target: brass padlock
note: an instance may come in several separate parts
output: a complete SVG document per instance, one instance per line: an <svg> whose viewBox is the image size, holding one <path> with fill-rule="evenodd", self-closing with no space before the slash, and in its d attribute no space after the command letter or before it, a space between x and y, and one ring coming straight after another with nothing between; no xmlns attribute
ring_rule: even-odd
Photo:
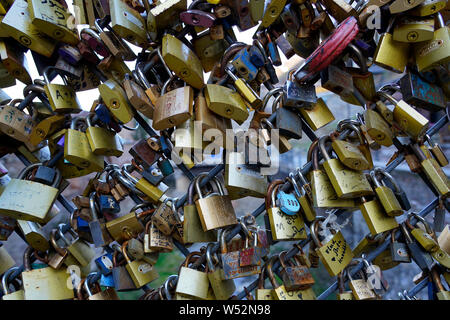
<svg viewBox="0 0 450 320"><path fill-rule="evenodd" d="M371 195L374 193L364 173L345 168L339 159L332 159L327 152L325 145L326 141L331 138L328 136L324 136L319 139L319 144L318 144L320 151L324 158L324 162L323 164L325 171L331 182L339 198L348 199L362 196Z"/></svg>
<svg viewBox="0 0 450 320"><path fill-rule="evenodd" d="M338 198L335 190L332 185L330 180L324 170L319 168L318 153L319 151L317 146L318 140L316 140L317 142L311 144L310 148L308 152L308 160L312 159L313 167L310 173L311 188L313 207L318 208L350 208L355 207L355 201L352 199L344 199Z"/></svg>
<svg viewBox="0 0 450 320"><path fill-rule="evenodd" d="M81 107L75 93L75 90L69 86L65 77L61 72L61 70L54 67L47 67L43 74L45 83L44 88L47 96L49 100L51 106L54 112L59 113L78 113L82 111ZM49 74L52 71L58 73L62 78L65 84L63 85L50 83Z"/></svg>
<svg viewBox="0 0 450 320"><path fill-rule="evenodd" d="M336 119L333 114L330 110L325 102L322 98L318 98L316 103L313 103L310 107L302 108L299 111L302 116L306 122L311 128L311 129L315 131L321 128Z"/></svg>
<svg viewBox="0 0 450 320"><path fill-rule="evenodd" d="M380 201L375 197L370 200L366 200L366 198L362 196L362 202L359 208L372 235L376 235L380 233L394 229L399 226L397 222L394 217L391 217L386 214L382 205Z"/></svg>
<svg viewBox="0 0 450 320"><path fill-rule="evenodd" d="M84 125L86 119L79 117L81 118L73 118L71 126L67 131L65 135L64 142L64 159L73 164L81 168L87 169L91 172L100 172L103 170L104 166L103 156L98 156L93 153L90 146L86 133L76 129L80 125Z"/></svg>
<svg viewBox="0 0 450 320"><path fill-rule="evenodd" d="M103 127L94 127L92 120L96 115L92 113L86 117L87 128L86 129L86 135L91 149L93 154L97 155L110 156L120 157L123 153L123 147L118 134L111 130Z"/></svg>
<svg viewBox="0 0 450 320"><path fill-rule="evenodd" d="M371 178L375 184L375 192L383 207L387 215L391 217L399 216L403 214L403 210L399 202L394 193L390 188L385 185L383 181L377 178L377 173L388 179L395 188L398 193L400 189L393 177L391 175L381 168L378 167L373 169L370 173ZM383 185L379 182L382 181Z"/></svg>
<svg viewBox="0 0 450 320"><path fill-rule="evenodd" d="M311 236L316 246L316 253L319 255L320 259L330 275L330 276L334 276L343 271L348 264L350 263L354 256L353 252L340 231L336 232L331 239L324 245L319 241L318 234L319 222L326 219L323 217L318 217L311 226Z"/></svg>
<svg viewBox="0 0 450 320"><path fill-rule="evenodd" d="M1 27L5 29L7 33L22 45L46 57L51 57L56 46L56 42L41 32L42 31L32 23L29 9L30 5L26 0L18 0L13 3L4 17L1 22Z"/></svg>
<svg viewBox="0 0 450 320"><path fill-rule="evenodd" d="M126 98L126 94L123 88L114 80L108 80L101 84L98 88L102 99L110 111L113 117L123 124L130 122L133 118L134 114L133 111Z"/></svg>
<svg viewBox="0 0 450 320"><path fill-rule="evenodd" d="M233 279L223 280L223 269L218 267L218 262L217 253L211 254L213 243L208 243L206 250L207 274L210 285L214 293L215 298L218 300L226 300L232 295L236 288L235 284ZM215 258L215 261L212 259Z"/></svg>
<svg viewBox="0 0 450 320"><path fill-rule="evenodd" d="M215 113L223 117L235 120L238 124L242 124L248 117L249 114L245 102L240 94L226 87L214 84L207 84L205 88L205 96L208 108Z"/></svg>
<svg viewBox="0 0 450 320"><path fill-rule="evenodd" d="M73 45L76 45L79 41L78 33L76 27L73 23L74 18L60 3L51 1L30 0L28 3L28 7L32 24L37 27L39 31L56 40Z"/></svg>
<svg viewBox="0 0 450 320"><path fill-rule="evenodd" d="M312 198L311 187L301 172L301 171L298 167L295 174L293 172L289 173L289 177L287 179L291 184L293 186L296 197L299 202L300 206L300 210L302 213L304 218L309 222L315 221L316 213L312 205ZM295 175L299 175L302 185L300 186L298 185L296 180Z"/></svg>
<svg viewBox="0 0 450 320"><path fill-rule="evenodd" d="M206 300L208 297L208 290L210 285L207 273L191 268L189 268L192 258L200 254L200 252L193 251L186 258L185 262L181 267L179 271L178 279L176 289L176 296L181 298L185 298Z"/></svg>
<svg viewBox="0 0 450 320"><path fill-rule="evenodd" d="M32 84L32 81L29 70L26 57L24 52L20 50L10 42L6 41L0 41L0 56L2 63L5 68L13 77L17 79L23 83L28 85Z"/></svg>
<svg viewBox="0 0 450 320"><path fill-rule="evenodd" d="M23 289L19 289L13 292L11 292L10 288L9 277L14 273L18 271L19 267L13 267L9 269L3 274L1 281L1 285L3 293L2 300L25 300L24 294L24 290Z"/></svg>
<svg viewBox="0 0 450 320"><path fill-rule="evenodd" d="M199 197L195 202L204 232L228 226L235 225L237 222L236 216L229 196L224 194L224 189L221 183L217 178L213 178L212 182L216 185L218 194L216 193L211 194L206 197L203 196L200 185L200 179L195 181L195 186L196 192Z"/></svg>
<svg viewBox="0 0 450 320"><path fill-rule="evenodd" d="M32 131L36 124L36 120L37 114L36 110L29 108L30 114L27 114L14 105L18 102L18 100L13 100L7 105L1 106L0 113L0 130L5 134L17 140L25 143L30 141L30 138Z"/></svg>
<svg viewBox="0 0 450 320"><path fill-rule="evenodd" d="M51 209L59 193L58 187L61 181L61 173L56 168L56 173L53 184L50 186L33 181L26 180L32 170L42 165L41 163L36 163L24 168L16 179L12 179L5 187L0 197L0 209L3 215L9 216L18 219L31 221L41 223L47 223L47 216Z"/></svg>
<svg viewBox="0 0 450 320"><path fill-rule="evenodd" d="M183 224L183 240L185 244L200 242L212 242L216 240L217 236L216 232L212 230L204 233L201 222L196 206L194 202L194 193L195 181L207 175L201 174L197 176L195 180L191 182L188 188L188 197L186 202L183 208L184 215Z"/></svg>
<svg viewBox="0 0 450 320"><path fill-rule="evenodd" d="M122 245L122 253L125 258L126 262L126 266L125 267L129 274L136 288L140 288L145 285L153 281L159 277L158 273L154 266L142 260L131 260L126 252L126 248L128 241L125 241Z"/></svg>
<svg viewBox="0 0 450 320"><path fill-rule="evenodd" d="M57 300L74 299L74 294L73 289L67 286L68 275L64 269L56 270L50 267L46 267L38 269L32 269L30 258L30 256L33 250L30 246L25 251L23 260L25 269L22 273L22 278L25 300Z"/></svg>
<svg viewBox="0 0 450 320"><path fill-rule="evenodd" d="M278 185L273 184L269 185L268 192L266 199L266 208L269 219L271 229L272 237L273 241L290 241L300 239L304 239L307 237L304 222L302 217L298 213L294 215L288 215L281 211L280 207L276 206L276 194L279 188L279 182Z"/></svg>
<svg viewBox="0 0 450 320"><path fill-rule="evenodd" d="M193 116L193 89L189 86L184 86L173 90L166 93L166 89L169 83L174 78L170 78L163 87L161 91L161 95L158 99L155 108L153 116L153 128L156 130L164 130L181 124Z"/></svg>
<svg viewBox="0 0 450 320"><path fill-rule="evenodd" d="M201 63L199 59L192 50L181 41L172 35L166 33L162 40L162 46L161 53L163 59L167 65L174 73L188 84L196 89L200 89L204 86L203 71Z"/></svg>
<svg viewBox="0 0 450 320"><path fill-rule="evenodd" d="M65 244L67 250L70 254L77 262L81 267L85 267L89 265L95 254L92 248L84 240L80 239L76 232L71 228L68 230L72 237L72 241L69 241L65 236L63 230L66 224L58 224L58 234Z"/></svg>
<svg viewBox="0 0 450 320"><path fill-rule="evenodd" d="M106 223L106 228L111 236L118 242L122 244L125 240L129 240L140 234L144 229L142 222L138 219L136 211L142 206L138 205L133 207L130 212L122 216L107 222Z"/></svg>
<svg viewBox="0 0 450 320"><path fill-rule="evenodd" d="M388 124L377 111L371 109L367 109L364 114L364 121L367 133L377 144L388 147L393 144L393 133Z"/></svg>
<svg viewBox="0 0 450 320"><path fill-rule="evenodd" d="M146 29L146 24L143 17L135 10L129 6L122 0L114 0L110 2L109 9L110 7L111 24L112 30L119 36L129 42L139 47L143 48L147 48L148 44Z"/></svg>

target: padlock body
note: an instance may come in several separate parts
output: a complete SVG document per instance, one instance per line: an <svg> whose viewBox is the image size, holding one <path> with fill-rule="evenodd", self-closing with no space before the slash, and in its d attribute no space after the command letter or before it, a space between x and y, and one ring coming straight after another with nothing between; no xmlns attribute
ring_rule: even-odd
<svg viewBox="0 0 450 320"><path fill-rule="evenodd" d="M363 216L372 235L376 235L378 234L398 227L398 224L394 217L390 217L386 215L382 206L378 200L375 199L361 204L360 209Z"/></svg>

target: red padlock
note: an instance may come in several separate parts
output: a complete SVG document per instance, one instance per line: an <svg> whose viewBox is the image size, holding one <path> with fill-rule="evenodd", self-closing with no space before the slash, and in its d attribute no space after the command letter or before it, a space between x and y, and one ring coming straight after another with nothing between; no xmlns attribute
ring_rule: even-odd
<svg viewBox="0 0 450 320"><path fill-rule="evenodd" d="M355 17L350 16L339 25L328 38L324 40L293 74L296 80L300 82L306 82L312 80L319 72L327 67L334 60L339 56L352 40L354 40L359 30L357 21Z"/></svg>

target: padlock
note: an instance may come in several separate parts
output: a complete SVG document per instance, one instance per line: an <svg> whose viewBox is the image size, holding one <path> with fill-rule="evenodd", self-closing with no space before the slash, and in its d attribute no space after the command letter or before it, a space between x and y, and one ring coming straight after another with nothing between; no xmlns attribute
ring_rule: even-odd
<svg viewBox="0 0 450 320"><path fill-rule="evenodd" d="M0 113L0 130L5 134L17 140L25 143L30 141L31 134L36 124L37 113L35 109L29 108L29 114L27 114L15 106L18 101L13 100L7 105L1 106Z"/></svg>
<svg viewBox="0 0 450 320"><path fill-rule="evenodd" d="M439 194L445 198L450 194L450 183L447 177L438 163L434 158L427 158L421 149L418 144L413 144L411 147L414 153L419 159L422 170L431 183Z"/></svg>
<svg viewBox="0 0 450 320"><path fill-rule="evenodd" d="M94 273L91 274L89 274L85 280L84 284L84 288L88 296L87 300L120 300L114 288L109 287L104 290L104 291L100 290L100 291L96 293L92 293L89 284L91 276L97 275Z"/></svg>
<svg viewBox="0 0 450 320"><path fill-rule="evenodd" d="M234 75L230 68L226 67L225 66L225 71L230 77L234 83L234 86L236 89L240 94L250 105L253 109L259 109L262 105L262 101L258 96L254 90L250 87L246 81Z"/></svg>
<svg viewBox="0 0 450 320"><path fill-rule="evenodd" d="M441 87L437 85L428 82L423 79L417 74L412 72L409 72L400 79L400 89L402 94L402 98L406 103L411 104L417 107L428 110L433 111L437 111L442 110L445 106L445 102L444 93Z"/></svg>
<svg viewBox="0 0 450 320"><path fill-rule="evenodd" d="M380 233L394 229L398 227L398 224L395 217L387 216L383 207L380 201L375 197L369 201L364 197L362 197L362 202L359 207L361 212L372 235L376 235Z"/></svg>
<svg viewBox="0 0 450 320"><path fill-rule="evenodd" d="M245 247L240 250L239 255L239 267L256 266L261 266L262 264L261 248L258 245L258 233L250 231L246 224L241 220L240 222L242 231L245 235Z"/></svg>
<svg viewBox="0 0 450 320"><path fill-rule="evenodd" d="M378 65L390 71L397 73L403 73L408 59L409 55L410 44L393 40L392 32L394 24L395 18L393 18L390 23L385 33L381 37L378 43L377 48L374 54L373 58L373 62Z"/></svg>
<svg viewBox="0 0 450 320"><path fill-rule="evenodd" d="M0 57L4 68L15 78L27 85L33 84L31 79L26 57L24 52L18 49L15 44L7 41L0 41Z"/></svg>
<svg viewBox="0 0 450 320"><path fill-rule="evenodd" d="M414 45L414 53L416 61L418 71L420 72L429 70L439 65L446 65L450 60L449 48L450 42L450 37L448 33L448 29L440 12L436 13L436 17L438 28L434 32L433 38L431 40L420 43Z"/></svg>
<svg viewBox="0 0 450 320"><path fill-rule="evenodd" d="M411 9L417 6L424 1L422 0L406 1L408 2L396 0L389 5L389 12L392 14L399 13L410 10Z"/></svg>
<svg viewBox="0 0 450 320"><path fill-rule="evenodd" d="M69 256L69 253L67 249L62 247L57 244L56 239L56 235L58 231L58 229L52 229L51 233L50 234L50 242L54 250L54 252L50 252L49 257L48 265L54 269L58 269L62 267L66 260Z"/></svg>
<svg viewBox="0 0 450 320"><path fill-rule="evenodd" d="M111 22L111 28L118 36L135 45L142 48L147 48L148 44L146 29L146 24L144 18L135 10L127 5L124 1L118 0L114 0L109 3Z"/></svg>
<svg viewBox="0 0 450 320"><path fill-rule="evenodd" d="M424 2L420 1L420 4L413 9L408 11L408 14L410 14L414 16L421 16L419 17L429 16L440 11L445 7L446 7L446 2L441 0L425 0Z"/></svg>
<svg viewBox="0 0 450 320"><path fill-rule="evenodd" d="M408 229L403 222L400 226L402 232L412 260L416 263L419 268L424 271L430 271L434 262L430 254L422 249L412 238L408 230Z"/></svg>
<svg viewBox="0 0 450 320"><path fill-rule="evenodd" d="M300 25L303 21L299 19L298 13L296 9L292 3L289 3L284 6L283 10L280 15L281 20L283 21L288 31L292 33L296 33L300 27Z"/></svg>
<svg viewBox="0 0 450 320"><path fill-rule="evenodd" d="M156 209L151 218L154 224L160 231L166 235L172 234L175 224L179 223L177 214L175 204L177 200L176 198L171 198L167 197Z"/></svg>
<svg viewBox="0 0 450 320"><path fill-rule="evenodd" d="M406 226L410 229L411 234L415 239L426 251L431 253L439 250L439 245L437 241L436 237L430 226L423 217L411 211L405 221ZM410 221L411 217L415 218L423 224L425 228L425 231L417 227L413 227Z"/></svg>
<svg viewBox="0 0 450 320"><path fill-rule="evenodd" d="M283 283L287 291L304 290L310 288L314 285L315 281L310 272L307 266L301 264L297 256L295 256L288 262L285 258L287 253L288 252L284 251L279 254L280 263L282 268L280 272Z"/></svg>
<svg viewBox="0 0 450 320"><path fill-rule="evenodd" d="M335 152L341 162L347 167L354 170L360 170L358 171L366 170L370 168L369 162L365 156L358 147L365 147L365 141L358 127L352 124L345 123L338 129L349 129L353 132L355 132L359 140L359 146L356 146L352 143L348 141L339 139L333 137L331 138L333 151ZM366 148L367 151L370 155L370 150Z"/></svg>
<svg viewBox="0 0 450 320"><path fill-rule="evenodd" d="M15 267L8 269L3 275L1 280L1 284L3 293L2 300L25 300L24 294L24 290L23 289L19 289L15 291L11 292L9 279L11 275L15 273L20 268L16 267Z"/></svg>
<svg viewBox="0 0 450 320"><path fill-rule="evenodd" d="M239 51L235 54L231 62L231 63L240 77L249 82L255 79L258 73L258 68L253 64L252 59L253 56L250 56L249 52L245 46Z"/></svg>
<svg viewBox="0 0 450 320"><path fill-rule="evenodd" d="M393 40L395 41L412 43L426 41L432 39L434 34L434 18L416 18L412 17L404 16L396 23L393 32Z"/></svg>
<svg viewBox="0 0 450 320"><path fill-rule="evenodd" d="M126 74L123 84L126 93L129 101L134 108L145 116L151 119L153 118L154 106L150 99L145 92L141 86L137 84L129 74ZM145 76L143 79L139 76L140 72L135 72L141 82L146 81Z"/></svg>
<svg viewBox="0 0 450 320"><path fill-rule="evenodd" d="M226 300L232 295L236 288L235 284L233 279L223 280L223 269L218 267L218 260L216 252L214 255L211 253L213 245L212 243L207 244L206 252L207 274L210 285L214 293L215 298L218 300Z"/></svg>
<svg viewBox="0 0 450 320"><path fill-rule="evenodd" d="M94 155L91 149L86 133L76 129L78 127L84 125L85 121L83 118L79 117L80 118L73 118L71 122L71 127L67 131L64 137L64 159L78 167L90 170L90 172L100 172L103 170L104 166L103 156Z"/></svg>
<svg viewBox="0 0 450 320"><path fill-rule="evenodd" d="M100 37L104 44L108 49L112 56L113 56L124 61L132 61L136 59L136 55L122 38L117 36L115 32L112 31L112 29L108 29L108 31L103 30L103 29L100 25L100 19L94 19L93 27L94 25L98 32L99 37Z"/></svg>
<svg viewBox="0 0 450 320"><path fill-rule="evenodd" d="M427 148L431 154L436 160L442 168L449 164L447 157L443 151L441 147L441 146L436 143L433 143L431 137L427 134L425 134L424 139L425 137L425 141L427 141L430 147Z"/></svg>
<svg viewBox="0 0 450 320"><path fill-rule="evenodd" d="M280 134L278 130L267 118L263 118L260 122L260 126L262 130L261 134L264 139L264 143L267 145L271 144L278 150L279 154L285 153L292 149L292 145L291 145L286 137ZM272 142L277 142L275 143Z"/></svg>
<svg viewBox="0 0 450 320"><path fill-rule="evenodd" d="M347 199L361 196L372 195L373 191L367 179L363 173L349 169L345 169L342 163L337 159L332 159L327 152L325 145L326 141L329 140L329 136L324 136L319 139L318 147L324 158L324 162L323 164L325 171L339 198Z"/></svg>
<svg viewBox="0 0 450 320"><path fill-rule="evenodd" d="M51 57L56 46L56 42L47 36L43 34L39 28L32 24L30 12L30 4L24 0L14 1L14 2L2 20L1 24L5 31L17 41L24 46L48 58Z"/></svg>
<svg viewBox="0 0 450 320"><path fill-rule="evenodd" d="M343 101L354 104L357 104L357 100L355 99L354 94L355 87L354 87L352 75L348 72L334 65L330 65L326 68L320 72L321 83L323 87L332 92L340 96Z"/></svg>
<svg viewBox="0 0 450 320"><path fill-rule="evenodd" d="M162 130L174 127L183 123L193 116L193 89L189 86L184 86L173 90L166 93L167 84L173 79L171 78L166 82L161 91L161 95L158 99L155 108L153 116L153 128L157 130Z"/></svg>
<svg viewBox="0 0 450 320"><path fill-rule="evenodd" d="M123 264L118 262L118 254L121 250L121 248L118 244L114 250L113 257L113 267L112 272L114 283L114 287L116 291L129 291L137 289L131 277L126 268ZM125 262L125 260L122 261Z"/></svg>
<svg viewBox="0 0 450 320"><path fill-rule="evenodd" d="M168 236L163 233L157 228L152 220L151 220L146 223L145 227L144 242L144 253L148 253L171 252L173 249L173 244L172 235Z"/></svg>
<svg viewBox="0 0 450 320"><path fill-rule="evenodd" d="M273 293L274 293L273 289L266 289L264 286L265 279L266 273L266 265L264 265L260 274L258 278L258 285L255 291L255 300L274 300Z"/></svg>
<svg viewBox="0 0 450 320"><path fill-rule="evenodd" d="M92 218L89 222L89 230L91 234L93 241L95 247L101 247L109 244L113 239L106 228L105 219L101 217L99 217L97 208L97 204L95 200L96 192L92 192L89 196L89 203L90 213Z"/></svg>
<svg viewBox="0 0 450 320"><path fill-rule="evenodd" d="M304 239L307 237L304 222L302 216L298 213L294 215L287 215L281 211L280 207L276 205L276 195L280 186L279 187L279 183L269 185L268 192L265 199L267 214L269 219L272 236L272 239L276 241L290 241L300 239Z"/></svg>
<svg viewBox="0 0 450 320"><path fill-rule="evenodd" d="M226 87L214 84L207 84L205 88L205 96L208 108L215 113L223 117L235 120L238 124L242 124L248 117L248 112L247 107L243 99L240 94Z"/></svg>
<svg viewBox="0 0 450 320"><path fill-rule="evenodd" d="M128 213L110 221L106 222L106 229L113 239L120 243L122 243L127 240L130 240L138 235L145 230L142 222L138 219L136 211L142 206L137 205Z"/></svg>
<svg viewBox="0 0 450 320"><path fill-rule="evenodd" d="M337 275L337 283L338 289L337 300L354 300L353 293L352 291L345 291L345 286L344 275L347 275L346 270L345 268L344 270Z"/></svg>
<svg viewBox="0 0 450 320"><path fill-rule="evenodd" d="M88 139L92 152L96 155L113 156L118 157L123 154L123 147L119 137L116 133L106 128L102 127L94 127L91 121L96 114L90 113L86 118L87 127L86 130L86 135Z"/></svg>
<svg viewBox="0 0 450 320"><path fill-rule="evenodd" d="M0 207L2 214L17 219L31 221L39 223L47 223L47 216L51 209L59 193L58 187L61 181L61 175L58 169L52 185L48 186L37 182L26 180L29 173L34 169L41 165L41 163L36 163L24 168L20 173L17 179L13 179L8 183L0 196Z"/></svg>
<svg viewBox="0 0 450 320"><path fill-rule="evenodd" d="M178 279L176 288L176 292L177 300L180 296L180 298L207 300L208 296L208 291L210 286L207 273L188 267L191 263L192 258L200 254L200 252L193 251L186 258L185 262L181 267L179 271Z"/></svg>
<svg viewBox="0 0 450 320"><path fill-rule="evenodd" d="M158 3L152 8L148 11L147 22L147 30L152 40L155 41L166 30L170 27L178 22L180 13L187 10L187 0L170 0L162 3Z"/></svg>
<svg viewBox="0 0 450 320"><path fill-rule="evenodd" d="M378 91L378 95L386 99L394 105L393 115L395 123L397 123L401 130L406 133L414 139L417 139L423 136L428 128L429 122L430 121L403 100L397 101L390 95L383 91Z"/></svg>
<svg viewBox="0 0 450 320"><path fill-rule="evenodd" d="M367 133L377 144L382 145L388 147L393 144L393 133L388 124L379 113L371 109L367 109L364 113L364 122L366 129Z"/></svg>
<svg viewBox="0 0 450 320"><path fill-rule="evenodd" d="M158 186L154 186L144 178L137 179L128 172L130 169L131 165L123 165L123 169L119 172L118 177L121 183L122 183L130 190L154 203L162 202L166 198L165 194L168 189L168 186L162 182Z"/></svg>
<svg viewBox="0 0 450 320"><path fill-rule="evenodd" d="M398 185L394 179L391 175L381 168L376 167L370 173L371 178L375 184L375 192L383 207L387 215L391 217L399 216L403 214L403 209L395 195L392 189L387 186L381 178L381 180L377 178L377 173L388 179L398 193L400 190Z"/></svg>
<svg viewBox="0 0 450 320"><path fill-rule="evenodd" d="M47 67L43 74L45 83L44 88L49 101L52 108L56 113L78 113L82 110L77 97L74 90L69 86L67 80L60 70L53 67ZM56 84L52 84L49 78L49 74L51 71L55 72L61 75L65 85Z"/></svg>
<svg viewBox="0 0 450 320"><path fill-rule="evenodd" d="M357 300L372 300L376 299L376 295L374 291L368 286L367 281L362 271L358 272L361 278L357 279L353 279L349 270L348 274L349 282L349 286L352 291L354 299Z"/></svg>
<svg viewBox="0 0 450 320"><path fill-rule="evenodd" d="M133 281L136 288L140 288L145 285L153 281L159 277L157 270L150 264L142 260L131 260L127 254L126 248L128 241L125 241L122 245L122 253L125 258L126 262L126 266L125 267Z"/></svg>
<svg viewBox="0 0 450 320"><path fill-rule="evenodd" d="M32 269L30 258L30 256L33 250L30 246L24 251L24 270L22 273L22 278L25 300L58 300L73 299L74 295L73 291L67 284L67 275L66 270L60 269L61 270L56 270L50 267L46 267L38 269Z"/></svg>
<svg viewBox="0 0 450 320"><path fill-rule="evenodd" d="M149 144L146 140L140 140L133 145L130 149L129 152L137 163L141 165L146 169L150 167L155 163L156 163L160 156L160 153L151 148ZM151 142L155 143L154 141Z"/></svg>
<svg viewBox="0 0 450 320"><path fill-rule="evenodd" d="M279 285L277 283L272 270L272 266L278 257L274 255L269 261L266 268L268 276L273 288L272 295L275 300L315 300L316 297L311 287L305 290L301 290L287 291L284 285Z"/></svg>
<svg viewBox="0 0 450 320"><path fill-rule="evenodd" d="M279 131L280 135L290 138L297 139L301 139L302 135L302 125L301 118L294 112L286 108L284 108L281 102L283 98L276 98L272 106L272 113L276 114L275 122L275 126ZM278 100L280 102L277 104Z"/></svg>
<svg viewBox="0 0 450 320"><path fill-rule="evenodd" d="M223 272L223 279L226 280L238 278L258 274L261 272L261 265L250 265L242 267L239 262L240 254L240 250L243 249L243 241L239 241L237 247L229 248L227 246L226 239L229 229L222 229L219 235L221 251L221 257Z"/></svg>
<svg viewBox="0 0 450 320"><path fill-rule="evenodd" d="M216 232L213 230L205 232L203 230L200 218L198 214L197 208L194 202L194 191L195 181L205 176L204 174L201 174L196 177L196 179L189 184L188 191L188 197L186 202L183 208L184 215L183 224L183 240L185 244L191 243L202 242L211 242L216 240L217 238Z"/></svg>
<svg viewBox="0 0 450 320"><path fill-rule="evenodd" d="M196 192L200 198L195 202L202 226L204 232L233 225L237 223L236 215L229 196L224 193L223 185L215 178L211 181L213 181L217 188L218 194L214 194L207 197L203 196L200 186L200 180L196 180L195 185Z"/></svg>
<svg viewBox="0 0 450 320"><path fill-rule="evenodd" d="M15 266L15 261L4 247L2 243L0 246L0 263L1 261L0 268L0 274L2 274L8 270L9 269Z"/></svg>
<svg viewBox="0 0 450 320"><path fill-rule="evenodd" d="M276 0L278 1L273 1L265 7L264 14L261 20L262 20L259 29L270 27L269 26L274 23L277 18L278 18L282 11L285 6L286 2L285 0Z"/></svg>
<svg viewBox="0 0 450 320"><path fill-rule="evenodd" d="M342 199L338 197L334 188L333 187L329 178L322 168L320 170L318 156L319 149L317 145L318 143L318 139L316 143L312 143L308 152L308 161L312 158L313 168L310 174L311 188L313 207L318 208L350 208L355 207L355 201L352 199Z"/></svg>
<svg viewBox="0 0 450 320"><path fill-rule="evenodd" d="M62 5L57 2L44 2L37 0L31 0L28 7L32 24L41 32L56 40L73 45L77 44L79 40L76 28L69 23L74 17Z"/></svg>
<svg viewBox="0 0 450 320"><path fill-rule="evenodd" d="M391 232L391 237L390 248L391 258L393 262L406 263L410 263L411 261L411 257L410 257L406 243L397 241L395 238L395 230L394 228Z"/></svg>
<svg viewBox="0 0 450 320"><path fill-rule="evenodd" d="M47 236L42 229L42 226L36 222L23 220L17 220L17 225L28 244L35 249L39 251L46 252L49 248L49 240Z"/></svg>
<svg viewBox="0 0 450 320"><path fill-rule="evenodd" d="M70 241L65 237L63 232L64 224L60 224L58 227L58 233L62 240L63 240L70 255L74 257L80 266L84 267L90 264L93 257L94 257L95 253L85 241L81 240L72 228L68 229L73 239Z"/></svg>
<svg viewBox="0 0 450 320"><path fill-rule="evenodd" d="M317 103L319 100L317 99L315 87L309 84L304 84L300 85L292 79L292 75L295 70L290 70L288 74L288 78L286 82L285 89L285 94L283 98L283 104L288 107L299 108L299 110L305 109L310 110L308 109L312 107L310 105Z"/></svg>
<svg viewBox="0 0 450 320"><path fill-rule="evenodd" d="M126 94L123 88L114 80L109 79L98 87L101 97L105 104L108 108L114 118L125 125L133 119L133 111L126 98Z"/></svg>
<svg viewBox="0 0 450 320"><path fill-rule="evenodd" d="M161 53L163 59L169 68L171 70L184 81L191 86L197 89L201 89L204 85L203 72L201 63L199 59L191 49L178 39L170 34L166 34L162 40L162 46Z"/></svg>
<svg viewBox="0 0 450 320"><path fill-rule="evenodd" d="M311 236L316 246L315 250L326 269L331 276L334 276L343 271L346 266L350 263L354 256L353 252L340 231L337 231L327 243L322 245L323 244L319 241L318 234L319 222L326 219L323 217L318 217L311 226Z"/></svg>

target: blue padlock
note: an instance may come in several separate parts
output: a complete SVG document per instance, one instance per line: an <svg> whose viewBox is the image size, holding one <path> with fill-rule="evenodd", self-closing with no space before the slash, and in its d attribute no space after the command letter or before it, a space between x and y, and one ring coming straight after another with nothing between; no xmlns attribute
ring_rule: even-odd
<svg viewBox="0 0 450 320"><path fill-rule="evenodd" d="M298 213L300 209L300 205L298 201L294 195L292 194L286 193L280 190L277 194L277 198L279 202L279 206L282 212L288 215L294 215Z"/></svg>
<svg viewBox="0 0 450 320"><path fill-rule="evenodd" d="M100 286L107 287L109 287L114 288L115 286L114 279L112 273L107 275L101 274L100 280L99 282Z"/></svg>
<svg viewBox="0 0 450 320"><path fill-rule="evenodd" d="M242 78L248 81L254 80L256 77L259 71L259 69L250 61L250 57L248 52L246 48L243 48L235 55L231 63Z"/></svg>
<svg viewBox="0 0 450 320"><path fill-rule="evenodd" d="M111 273L113 268L113 258L112 253L107 253L95 259L95 262L98 267L99 268L102 275L107 275Z"/></svg>
<svg viewBox="0 0 450 320"><path fill-rule="evenodd" d="M99 209L102 214L116 214L120 212L120 204L112 196L108 195L100 195L98 198Z"/></svg>
<svg viewBox="0 0 450 320"><path fill-rule="evenodd" d="M102 104L98 104L96 108L95 107L95 112L100 121L106 124L109 124L111 121L112 120L110 112L106 105Z"/></svg>
<svg viewBox="0 0 450 320"><path fill-rule="evenodd" d="M263 55L259 49L255 46L251 46L249 50L248 49L250 60L250 61L254 66L258 68L262 68L264 66L265 62L264 56Z"/></svg>

